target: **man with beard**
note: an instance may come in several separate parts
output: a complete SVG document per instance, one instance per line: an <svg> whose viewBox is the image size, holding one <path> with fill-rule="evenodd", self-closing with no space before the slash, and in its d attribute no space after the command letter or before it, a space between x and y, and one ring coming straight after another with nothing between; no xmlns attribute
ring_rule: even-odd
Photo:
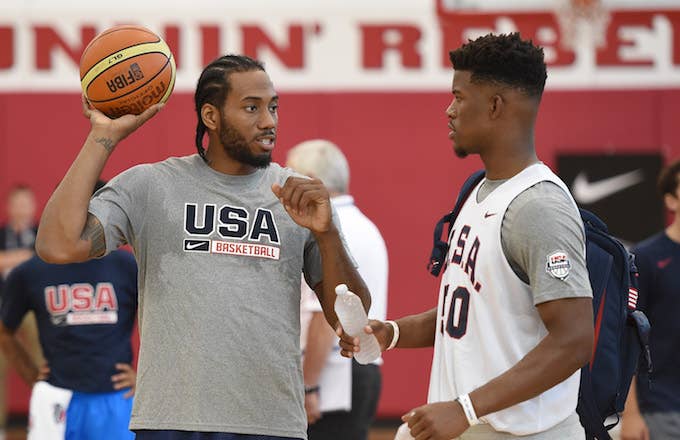
<svg viewBox="0 0 680 440"><path fill-rule="evenodd" d="M196 87L195 103L198 119L196 138L198 154L132 167L116 177L89 201L90 190L116 144L161 110L158 104L138 116L126 115L112 121L83 101L83 113L91 121L91 130L78 157L47 204L42 217L36 245L37 253L48 262L63 263L99 257L128 242L133 247L139 267L139 317L141 338L136 396L130 425L140 439L306 439L306 422L299 352L300 273L316 291L331 326L338 325L333 309L335 285L345 282L360 295L367 310L370 304L369 294L346 249L331 208L328 192L319 180L304 178L270 161L276 139L278 97L261 63L245 56L229 55L216 59L203 70Z"/></svg>

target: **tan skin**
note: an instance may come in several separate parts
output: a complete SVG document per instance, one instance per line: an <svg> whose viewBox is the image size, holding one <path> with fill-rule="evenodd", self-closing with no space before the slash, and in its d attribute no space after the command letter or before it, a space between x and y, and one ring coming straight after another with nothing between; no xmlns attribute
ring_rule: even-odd
<svg viewBox="0 0 680 440"><path fill-rule="evenodd" d="M305 349L305 355L303 361L303 380L306 387L313 387L318 385L322 370L325 367L328 356L336 340L336 336L333 327L329 326L327 320L322 312L313 312L308 326L307 337ZM316 423L322 416L320 405L319 392L305 393L305 409L307 416L308 425ZM296 168L295 163L288 161L286 166L299 172ZM341 195L341 193L331 191L330 196L335 197ZM314 175L308 174L309 177L314 178Z"/></svg>
<svg viewBox="0 0 680 440"><path fill-rule="evenodd" d="M279 98L267 74L261 71L233 73L230 76L232 87L221 109L211 104L205 104L201 110L201 116L208 130L209 141L207 155L210 166L221 173L233 175L243 175L250 174L256 171L255 167L242 163L228 155L222 147L218 134L221 127L226 119L249 143L249 148L252 153L258 155L265 155L270 154L275 145L278 122L278 104Z"/></svg>
<svg viewBox="0 0 680 440"><path fill-rule="evenodd" d="M533 130L538 109L538 100L527 96L518 90L493 84L473 83L470 71L455 71L452 87L454 99L446 111L449 120L450 138L454 141L456 153L478 154L484 163L488 177L493 180L510 178L538 160L534 148ZM513 367L469 394L478 418L499 411L534 397L563 381L588 362L592 350L593 338L592 302L590 298L567 298L539 304L536 309L548 332L544 339ZM402 418L407 423L415 440L449 440L457 437L467 430L469 425L461 407L455 400L419 406L406 413ZM395 320L400 328L399 349L433 346L436 325L437 309ZM392 325L372 320L366 328L366 333L374 333L384 350L393 337ZM358 350L358 340L342 335L341 340L342 355L350 357Z"/></svg>
<svg viewBox="0 0 680 440"><path fill-rule="evenodd" d="M637 387L636 378L633 379L626 402L621 425L621 440L650 440L650 434L646 423L640 412L637 397ZM673 194L664 194L664 203L667 209L675 214L672 222L665 230L667 236L676 243L680 243L680 186L678 186ZM675 178L680 180L680 174Z"/></svg>
<svg viewBox="0 0 680 440"><path fill-rule="evenodd" d="M80 262L103 255L106 248L103 228L98 219L88 212L90 194L107 160L119 143L159 112L163 105L152 106L140 115L126 115L112 120L88 104L84 97L82 103L83 115L90 120L91 129L80 152L65 176L49 200L43 212L36 242L36 251L43 260L50 263ZM229 74L231 88L222 107L206 104L201 108L201 117L207 128L208 138L207 158L210 167L225 174L248 174L254 172L255 168L236 160L227 154L220 140L219 131L224 119L244 137L252 154L266 154L273 149L278 121L278 98L267 73L256 70ZM335 329L338 321L333 309L335 298L334 287L344 282L361 298L366 310L370 308L370 294L347 253L331 216L331 206L328 191L318 179L291 178L282 185L272 185L272 192L280 201L288 214L298 225L310 229L316 239L320 250L324 280L313 288L319 298L327 321Z"/></svg>
<svg viewBox="0 0 680 440"><path fill-rule="evenodd" d="M634 377L632 381L626 401L621 423L620 440L650 440L650 433L647 425L640 411L637 398L637 387L636 378Z"/></svg>
<svg viewBox="0 0 680 440"><path fill-rule="evenodd" d="M29 189L16 189L9 195L7 208L8 218L8 227L16 233L32 228L36 210L36 204L33 192ZM13 249L0 251L0 274L6 272L34 256L32 249L24 249Z"/></svg>
<svg viewBox="0 0 680 440"><path fill-rule="evenodd" d="M328 324L322 312L314 312L310 320L303 364L303 377L305 386L310 387L318 385L320 376L329 354L336 340L335 334L332 328ZM305 393L305 408L308 424L312 424L319 420L322 416L318 392Z"/></svg>

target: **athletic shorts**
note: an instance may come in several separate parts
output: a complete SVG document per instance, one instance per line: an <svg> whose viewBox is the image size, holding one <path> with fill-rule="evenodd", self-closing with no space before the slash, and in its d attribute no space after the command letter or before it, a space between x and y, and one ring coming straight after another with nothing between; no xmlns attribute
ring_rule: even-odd
<svg viewBox="0 0 680 440"><path fill-rule="evenodd" d="M524 440L583 440L585 437L585 431L581 425L577 414L574 413L555 426L545 431L538 433L520 437L512 435L508 433L496 432L488 424L482 424L471 427L458 439L463 440L508 440L517 438Z"/></svg>
<svg viewBox="0 0 680 440"><path fill-rule="evenodd" d="M240 434L209 432L197 432L169 430L136 430L137 440L302 440L296 438L261 435Z"/></svg>
<svg viewBox="0 0 680 440"><path fill-rule="evenodd" d="M123 397L128 390L119 391L108 393L90 393L74 392L53 386L45 382L38 382L33 388L31 398L29 420L29 429L28 440L55 440L59 439L72 440L133 440L136 436L128 429L132 408L133 399Z"/></svg>
<svg viewBox="0 0 680 440"><path fill-rule="evenodd" d="M48 383L43 381L39 381L33 386L29 406L29 422L27 440L60 439L64 439L66 424L66 412L73 393L69 390L53 386Z"/></svg>
<svg viewBox="0 0 680 440"><path fill-rule="evenodd" d="M66 414L66 427L65 440L132 440L136 437L129 429L130 418L132 410L133 399L123 397L129 391L128 389L109 393L90 393L74 392Z"/></svg>

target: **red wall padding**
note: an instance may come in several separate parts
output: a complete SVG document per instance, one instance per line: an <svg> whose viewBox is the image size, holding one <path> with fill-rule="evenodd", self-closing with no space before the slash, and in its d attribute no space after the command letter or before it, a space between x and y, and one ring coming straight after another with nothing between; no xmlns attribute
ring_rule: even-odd
<svg viewBox="0 0 680 440"><path fill-rule="evenodd" d="M431 246L433 224L451 205L464 178L482 165L477 157L460 160L453 155L444 111L451 96L444 90L440 93L281 93L279 140L274 159L285 162L285 152L297 142L311 138L328 138L343 148L351 165L351 190L358 205L380 228L387 243L390 261L388 316L394 318L432 308L436 305L438 283L425 269ZM676 122L680 109L680 90L563 91L546 93L536 129L536 144L540 159L554 167L556 155L562 152L606 152L610 153L662 151L667 160L680 157L680 125ZM89 123L81 115L78 94L0 94L0 197L4 197L10 185L23 181L34 187L42 207L76 155L88 131ZM170 155L193 154L195 119L191 94L176 93L158 116L120 144L106 167L103 177L108 179L134 164L161 160ZM425 402L432 350L391 351L385 355L383 392L378 414L383 417L393 417ZM13 374L9 388L11 412L27 411L28 392Z"/></svg>

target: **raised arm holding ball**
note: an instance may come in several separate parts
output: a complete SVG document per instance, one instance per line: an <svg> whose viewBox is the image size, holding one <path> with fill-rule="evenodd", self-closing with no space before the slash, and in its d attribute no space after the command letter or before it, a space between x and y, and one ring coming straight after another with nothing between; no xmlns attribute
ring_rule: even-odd
<svg viewBox="0 0 680 440"><path fill-rule="evenodd" d="M135 404L130 424L139 439L231 439L235 438L272 439L305 439L307 422L304 408L299 343L300 273L317 293L330 326L338 324L333 308L335 285L344 283L360 296L367 310L371 298L346 249L325 188L318 180L308 179L271 162L278 125L278 96L261 63L245 56L227 55L210 62L199 78L195 93L197 154L132 167L114 178L90 200L89 193L116 145L161 110L158 104L135 116L128 114L112 120L83 102L83 111L93 124L83 148L48 203L41 220L36 249L45 261L62 263L99 257L126 243L133 247L139 268L140 346Z"/></svg>

